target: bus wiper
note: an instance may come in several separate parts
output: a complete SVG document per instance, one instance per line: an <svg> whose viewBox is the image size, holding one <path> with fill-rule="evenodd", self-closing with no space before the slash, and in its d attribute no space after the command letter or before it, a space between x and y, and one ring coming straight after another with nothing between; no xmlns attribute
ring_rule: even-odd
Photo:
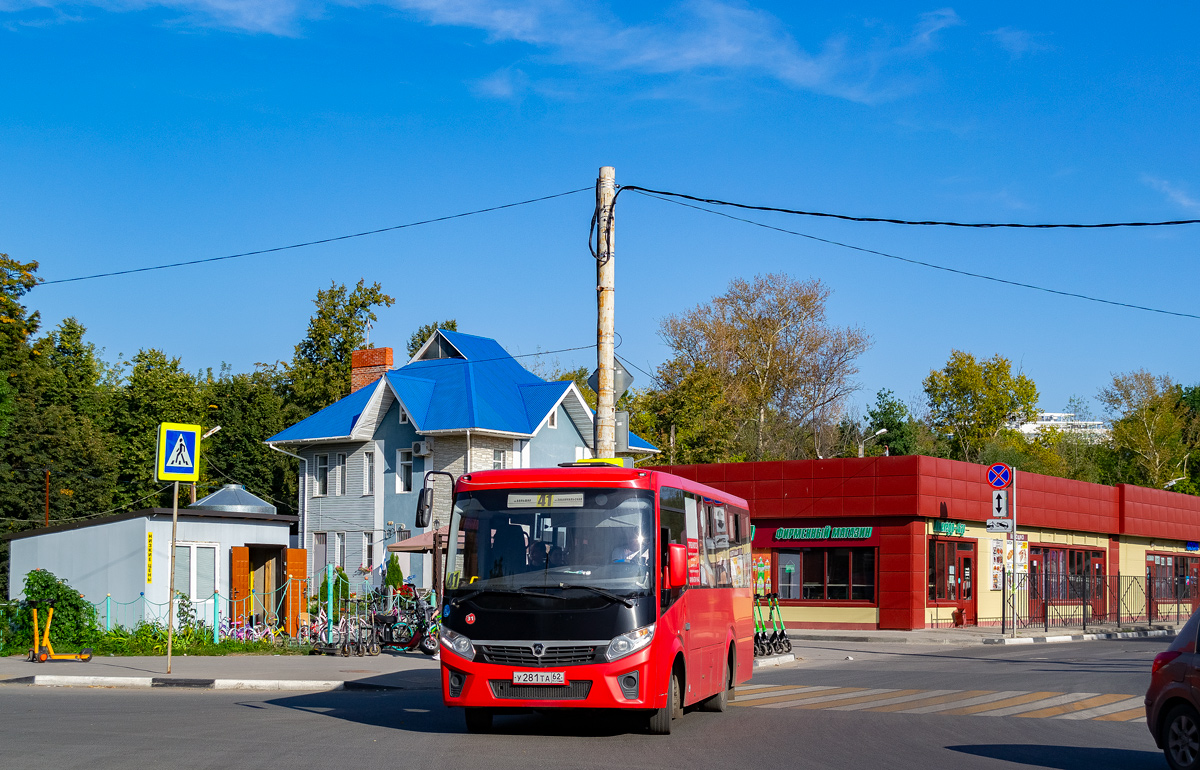
<svg viewBox="0 0 1200 770"><path fill-rule="evenodd" d="M558 598L557 596L550 594L532 591L527 588L480 588L469 592L467 594L453 598L450 602L451 605L457 607L463 602L485 593L521 595L526 596L534 596L548 598Z"/></svg>
<svg viewBox="0 0 1200 770"><path fill-rule="evenodd" d="M582 589L591 591L607 598L614 602L622 604L628 608L632 608L635 605L626 598L601 588L593 586L581 584L572 584L558 583L559 589Z"/></svg>

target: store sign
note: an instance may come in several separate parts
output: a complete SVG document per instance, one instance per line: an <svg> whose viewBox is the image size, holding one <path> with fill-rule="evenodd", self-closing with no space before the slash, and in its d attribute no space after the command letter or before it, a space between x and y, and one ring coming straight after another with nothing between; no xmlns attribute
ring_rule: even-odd
<svg viewBox="0 0 1200 770"><path fill-rule="evenodd" d="M774 540L840 540L863 539L871 538L874 527L837 527L825 526L823 527L795 528L780 528L775 531Z"/></svg>
<svg viewBox="0 0 1200 770"><path fill-rule="evenodd" d="M965 535L966 527L965 523L942 520L935 520L933 523L933 533L936 535L961 536Z"/></svg>

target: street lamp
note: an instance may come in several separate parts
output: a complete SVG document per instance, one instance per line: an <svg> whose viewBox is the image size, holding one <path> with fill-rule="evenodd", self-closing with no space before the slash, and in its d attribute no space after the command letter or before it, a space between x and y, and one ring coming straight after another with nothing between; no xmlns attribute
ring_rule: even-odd
<svg viewBox="0 0 1200 770"><path fill-rule="evenodd" d="M860 458L864 457L865 445L870 441L888 432L886 428L882 428L871 436L858 443L858 457Z"/></svg>

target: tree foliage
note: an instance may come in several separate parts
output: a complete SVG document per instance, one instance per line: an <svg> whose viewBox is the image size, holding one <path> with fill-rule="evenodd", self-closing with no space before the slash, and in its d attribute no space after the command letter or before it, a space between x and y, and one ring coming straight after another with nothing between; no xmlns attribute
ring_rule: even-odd
<svg viewBox="0 0 1200 770"><path fill-rule="evenodd" d="M1038 392L1034 381L1022 373L1013 374L1010 360L998 354L989 359L978 360L972 354L954 349L943 369L931 371L923 383L933 426L951 439L959 459L976 462L985 444L997 438L1002 430L1011 425L1034 420L1037 415Z"/></svg>
<svg viewBox="0 0 1200 770"><path fill-rule="evenodd" d="M1112 443L1116 449L1130 453L1149 487L1162 488L1169 483L1188 480L1186 465L1194 443L1196 422L1189 412L1189 405L1184 400L1183 390L1166 375L1155 376L1142 368L1133 372L1115 374L1111 383L1099 392L1098 398L1108 411L1112 421Z"/></svg>
<svg viewBox="0 0 1200 770"><path fill-rule="evenodd" d="M674 354L658 375L665 384L699 382L688 377L688 372L702 370L699 381L712 377L734 428L737 451L750 460L803 456L809 452L821 453L822 433L827 425L835 425L846 400L856 389L857 358L870 347L870 339L861 329L829 325L824 310L830 291L817 280L801 281L784 274L769 274L731 281L725 292L682 313L664 318L660 325L660 335Z"/></svg>

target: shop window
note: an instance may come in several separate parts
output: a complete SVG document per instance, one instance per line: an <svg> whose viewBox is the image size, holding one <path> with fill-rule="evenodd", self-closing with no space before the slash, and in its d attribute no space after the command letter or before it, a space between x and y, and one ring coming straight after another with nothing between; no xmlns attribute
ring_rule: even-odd
<svg viewBox="0 0 1200 770"><path fill-rule="evenodd" d="M875 548L813 548L796 551L778 551L776 559L776 584L780 599L798 599L810 601L875 601Z"/></svg>
<svg viewBox="0 0 1200 770"><path fill-rule="evenodd" d="M970 600L972 596L972 569L974 562L974 543L930 540L929 544L928 559L928 601L951 601Z"/></svg>
<svg viewBox="0 0 1200 770"><path fill-rule="evenodd" d="M1104 589L1102 582L1105 572L1105 552L1097 550L1037 547L1030 548L1030 590L1050 601L1076 601L1081 599L1086 592L1092 596L1098 596Z"/></svg>

